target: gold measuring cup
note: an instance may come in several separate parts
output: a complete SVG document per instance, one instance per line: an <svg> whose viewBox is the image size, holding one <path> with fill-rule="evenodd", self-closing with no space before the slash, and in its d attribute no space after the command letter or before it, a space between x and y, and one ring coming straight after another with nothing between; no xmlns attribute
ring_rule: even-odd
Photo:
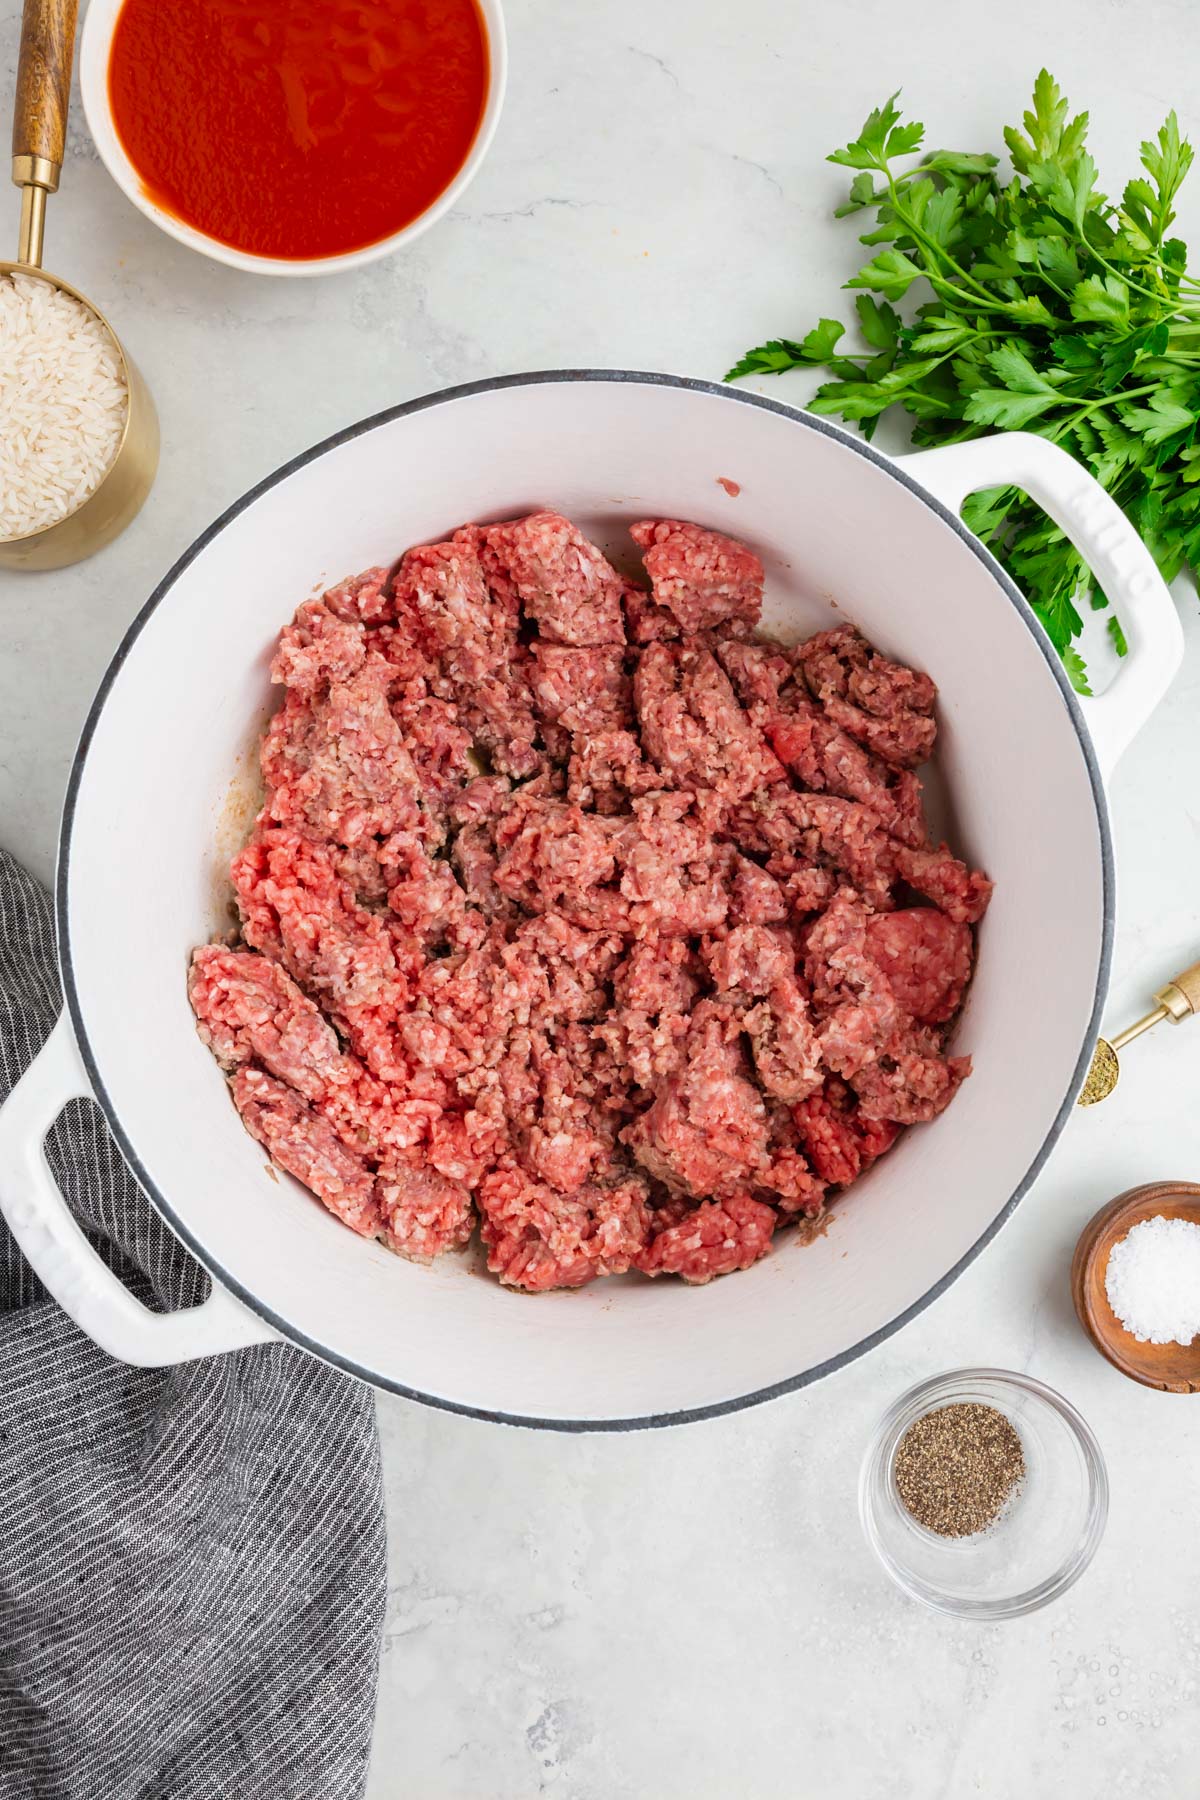
<svg viewBox="0 0 1200 1800"><path fill-rule="evenodd" d="M1081 1106L1090 1106L1108 1097L1116 1087L1119 1077L1118 1052L1139 1036L1167 1018L1177 1025L1200 1011L1200 962L1182 972L1154 994L1157 1003L1154 1009L1110 1039L1098 1039L1089 1072L1077 1103Z"/></svg>
<svg viewBox="0 0 1200 1800"><path fill-rule="evenodd" d="M127 407L123 432L111 464L92 494L64 518L20 537L0 539L0 567L41 571L81 561L113 540L136 515L148 494L159 463L159 426L150 393L105 316L78 289L41 269L47 195L57 190L64 152L78 0L26 0L23 13L12 143L12 177L22 194L18 261L0 263L0 275L18 274L43 281L81 303L109 334L116 349L126 385Z"/></svg>

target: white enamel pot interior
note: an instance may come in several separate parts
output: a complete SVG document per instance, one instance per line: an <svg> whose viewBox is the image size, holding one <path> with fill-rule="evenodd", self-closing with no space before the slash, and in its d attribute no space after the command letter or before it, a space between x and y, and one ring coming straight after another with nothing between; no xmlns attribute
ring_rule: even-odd
<svg viewBox="0 0 1200 1800"><path fill-rule="evenodd" d="M954 504L968 488L1016 479L1060 515L1123 606L1132 655L1111 693L1096 704L1096 748L1112 757L1168 681L1178 655L1178 623L1150 562L1116 509L1060 451L1017 434L911 460L911 474L842 431L765 398L664 376L568 372L482 383L398 408L340 434L282 469L230 510L182 558L141 613L108 672L83 734L64 819L57 900L64 979L78 1052L65 1025L0 1120L0 1195L28 1253L78 1320L117 1354L152 1363L281 1335L383 1387L476 1415L570 1428L665 1423L711 1414L798 1387L875 1345L943 1290L1000 1227L1041 1166L1068 1115L1093 1045L1107 972L1115 896L1098 756L1053 652L1015 589L931 489ZM846 1197L826 1237L805 1248L785 1234L762 1264L702 1289L632 1277L532 1299L503 1289L470 1254L417 1268L350 1234L295 1182L271 1171L235 1115L221 1072L196 1035L184 985L190 949L230 924L225 868L245 807L248 764L272 699L267 672L274 639L299 602L334 580L457 527L548 506L562 510L631 568L626 525L646 513L697 520L747 539L767 565L767 626L793 638L850 618L887 653L932 672L940 687L940 787L956 846L997 882L955 1048L974 1057L974 1074L943 1118L913 1131ZM127 1156L169 1222L223 1285L198 1313L151 1321L131 1300L121 1317L47 1196L32 1145L66 1096L92 1087Z"/></svg>

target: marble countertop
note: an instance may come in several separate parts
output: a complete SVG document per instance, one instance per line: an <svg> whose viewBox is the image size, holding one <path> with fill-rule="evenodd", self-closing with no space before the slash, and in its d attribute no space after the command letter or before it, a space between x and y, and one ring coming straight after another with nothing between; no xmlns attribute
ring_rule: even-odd
<svg viewBox="0 0 1200 1800"><path fill-rule="evenodd" d="M1195 1529L1200 1407L1133 1387L1095 1356L1073 1322L1066 1276L1075 1235L1096 1206L1123 1186L1200 1169L1199 1042L1160 1031L1129 1055L1118 1099L1072 1121L1046 1171L997 1241L945 1296L882 1348L811 1390L725 1420L661 1433L575 1438L494 1427L380 1399L392 1546L391 1593L369 1800L517 1800L546 1790L573 1800L859 1800L1102 1794L1154 1800L1200 1795L1200 1533ZM984 148L1019 112L1042 62L1093 115L1093 150L1110 187L1132 173L1137 145L1174 102L1200 133L1191 82L1200 28L1191 0L1014 0L988 16L937 0L798 8L772 0L606 0L592 7L509 0L512 87L492 156L462 205L409 252L347 277L295 283L251 278L203 261L156 232L110 184L76 112L65 187L51 204L47 259L109 311L147 375L161 408L165 453L152 503L120 543L80 569L38 577L0 576L0 832L35 871L50 875L64 775L89 698L127 622L171 560L241 490L309 443L379 407L473 376L552 365L617 365L717 376L745 346L835 310L857 246L830 215L842 178L820 160L895 86L941 142ZM967 1362L1028 1369L1074 1400L1101 1438L1112 1481L1111 1523L1094 1566L1071 1594L1035 1618L972 1628L929 1615L891 1589L861 1540L854 1491L863 1447L881 1410L914 1379ZM1185 672L1113 780L1121 913L1109 1019L1132 1017L1150 991L1199 951L1200 609L1190 604ZM19 0L0 0L0 63L15 60ZM1195 176L1181 228L1200 242L1200 176ZM801 382L769 390L802 400Z"/></svg>

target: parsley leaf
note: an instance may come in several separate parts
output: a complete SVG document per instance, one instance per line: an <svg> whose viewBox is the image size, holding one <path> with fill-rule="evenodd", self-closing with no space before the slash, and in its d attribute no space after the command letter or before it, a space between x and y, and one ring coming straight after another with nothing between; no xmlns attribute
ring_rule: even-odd
<svg viewBox="0 0 1200 1800"><path fill-rule="evenodd" d="M889 299L901 298L915 280L919 279L923 272L922 267L901 250L888 250L882 252L845 284L849 287L864 287L883 294Z"/></svg>
<svg viewBox="0 0 1200 1800"><path fill-rule="evenodd" d="M963 410L963 417L972 422L1008 429L1021 429L1056 404L1057 397L1052 391L1041 393L1012 393L1003 389L983 388L972 393Z"/></svg>
<svg viewBox="0 0 1200 1800"><path fill-rule="evenodd" d="M1127 324L1130 316L1130 295L1128 286L1118 275L1091 275L1077 284L1071 299L1071 317L1082 322L1099 322L1119 327Z"/></svg>
<svg viewBox="0 0 1200 1800"><path fill-rule="evenodd" d="M1141 146L1141 161L1154 183L1155 195L1149 207L1156 233L1155 241L1161 243L1167 229L1174 220L1171 204L1193 161L1192 146L1180 139L1177 115L1172 109L1157 135L1156 142L1144 141Z"/></svg>
<svg viewBox="0 0 1200 1800"><path fill-rule="evenodd" d="M891 350L896 344L900 327L900 317L887 302L877 303L867 294L861 294L856 298L855 305L861 332L867 344L879 350Z"/></svg>
<svg viewBox="0 0 1200 1800"><path fill-rule="evenodd" d="M1122 422L1134 430L1149 444L1160 444L1177 432L1189 429L1196 421L1197 414L1193 408L1176 399L1170 390L1162 389L1152 394L1148 406L1128 406L1121 408Z"/></svg>
<svg viewBox="0 0 1200 1800"><path fill-rule="evenodd" d="M902 126L898 123L900 116L894 104L899 94L893 94L883 107L872 111L857 138L841 149L832 153L827 160L861 170L876 169L886 171L889 158L906 155L919 148L925 128L917 122Z"/></svg>
<svg viewBox="0 0 1200 1800"><path fill-rule="evenodd" d="M812 365L821 366L828 365L834 355L835 347L846 329L839 321L822 318L800 343L789 340L773 340L747 352L725 377L728 382L750 374L779 373L796 366Z"/></svg>

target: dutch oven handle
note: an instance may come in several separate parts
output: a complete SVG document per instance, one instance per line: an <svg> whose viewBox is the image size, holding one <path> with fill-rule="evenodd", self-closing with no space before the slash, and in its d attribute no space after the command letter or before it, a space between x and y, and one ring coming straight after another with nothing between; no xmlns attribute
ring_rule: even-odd
<svg viewBox="0 0 1200 1800"><path fill-rule="evenodd" d="M91 1094L68 1018L64 1012L42 1050L0 1109L0 1211L27 1261L60 1306L93 1341L119 1361L146 1367L164 1366L277 1340L277 1334L213 1281L210 1297L197 1307L156 1314L141 1304L97 1254L73 1217L53 1177L44 1149L45 1135L68 1101Z"/></svg>
<svg viewBox="0 0 1200 1800"><path fill-rule="evenodd" d="M1129 648L1109 687L1097 697L1080 697L1101 770L1106 777L1160 701L1179 668L1185 643L1176 605L1149 552L1129 520L1096 480L1067 452L1036 434L1012 431L904 456L901 466L956 515L967 495L986 488L1014 486L1026 492L1067 534L1118 611Z"/></svg>

